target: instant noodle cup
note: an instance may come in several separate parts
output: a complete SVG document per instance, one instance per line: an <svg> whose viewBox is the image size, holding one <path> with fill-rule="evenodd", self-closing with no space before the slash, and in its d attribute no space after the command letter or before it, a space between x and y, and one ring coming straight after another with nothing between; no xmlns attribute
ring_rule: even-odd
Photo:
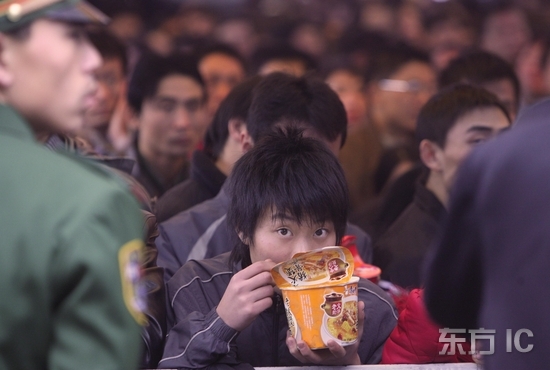
<svg viewBox="0 0 550 370"><path fill-rule="evenodd" d="M306 342L311 349L317 349L326 348L329 340L333 340L343 346L351 345L358 340L358 277L353 277L348 281L336 285L322 286L294 287L281 288L285 309L290 331L293 336Z"/></svg>
<svg viewBox="0 0 550 370"><path fill-rule="evenodd" d="M331 246L304 253L300 253L293 256L291 260L277 264L272 270L272 275L276 284L279 288L316 286L321 285L326 286L333 285L337 285L347 281L351 278L354 270L354 260L350 251L346 248L335 246Z"/></svg>
<svg viewBox="0 0 550 370"><path fill-rule="evenodd" d="M303 340L312 349L326 348L329 340L333 340L343 346L356 343L358 334L358 311L357 307L358 295L357 287L359 278L352 276L354 269L354 257L347 248L333 246L295 255L291 260L283 262L275 266L271 271L275 282L282 292L289 329L295 338Z"/></svg>

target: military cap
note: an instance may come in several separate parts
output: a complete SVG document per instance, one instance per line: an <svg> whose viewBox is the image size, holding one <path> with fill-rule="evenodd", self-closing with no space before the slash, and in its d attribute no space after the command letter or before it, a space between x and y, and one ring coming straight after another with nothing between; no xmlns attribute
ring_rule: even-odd
<svg viewBox="0 0 550 370"><path fill-rule="evenodd" d="M83 23L96 22L105 24L110 19L104 14L86 1L74 0L0 0L0 32L4 32L23 25L33 20L40 18L44 18L61 21Z"/></svg>

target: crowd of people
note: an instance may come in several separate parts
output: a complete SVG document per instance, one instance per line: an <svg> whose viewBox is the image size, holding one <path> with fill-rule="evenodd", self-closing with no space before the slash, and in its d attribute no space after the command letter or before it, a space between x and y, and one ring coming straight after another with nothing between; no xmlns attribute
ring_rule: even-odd
<svg viewBox="0 0 550 370"><path fill-rule="evenodd" d="M206 2L132 1L123 6L76 0L7 0L0 3L0 187L0 290L6 298L0 304L0 368L242 368L311 365L341 365L450 362L482 362L486 369L545 368L550 332L544 323L550 303L543 285L550 277L544 265L550 253L546 229L549 128L550 98L550 4L540 1L319 0ZM302 339L290 336L284 306L269 269L298 253L342 243L343 236L352 236L361 260L381 268L380 280L359 279L359 341L346 347L329 340L326 349L311 350ZM471 339L465 333L489 329L493 342ZM445 330L461 333L449 350Z"/></svg>

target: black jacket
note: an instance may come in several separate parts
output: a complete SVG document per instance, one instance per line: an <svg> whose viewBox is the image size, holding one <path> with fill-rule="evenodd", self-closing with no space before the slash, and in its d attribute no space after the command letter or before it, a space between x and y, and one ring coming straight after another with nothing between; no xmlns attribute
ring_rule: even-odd
<svg viewBox="0 0 550 370"><path fill-rule="evenodd" d="M156 216L159 223L164 221L179 213L216 196L219 192L227 177L219 170L208 156L201 151L194 151L191 163L190 177L186 180L167 191L158 201L156 205Z"/></svg>

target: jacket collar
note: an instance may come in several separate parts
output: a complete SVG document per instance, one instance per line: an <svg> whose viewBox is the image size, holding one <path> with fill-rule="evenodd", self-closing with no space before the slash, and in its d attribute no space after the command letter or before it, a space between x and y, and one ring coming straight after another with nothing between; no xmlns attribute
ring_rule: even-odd
<svg viewBox="0 0 550 370"><path fill-rule="evenodd" d="M0 132L4 135L9 135L15 137L25 141L35 141L33 133L30 127L20 115L14 110L10 106L0 104Z"/></svg>

